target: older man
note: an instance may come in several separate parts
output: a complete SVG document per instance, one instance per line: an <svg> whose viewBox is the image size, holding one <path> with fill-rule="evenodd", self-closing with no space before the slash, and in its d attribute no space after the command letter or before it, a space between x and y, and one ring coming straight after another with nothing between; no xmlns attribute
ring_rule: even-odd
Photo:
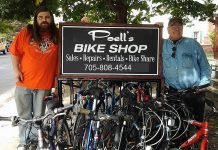
<svg viewBox="0 0 218 150"><path fill-rule="evenodd" d="M178 18L171 18L168 24L168 28L169 38L163 41L163 54L162 52L163 60L163 73L165 84L169 89L169 91L174 91L181 90L210 83L211 75L211 69L205 54L200 44L195 40L191 38L183 37L183 23L182 19ZM205 93L202 89L202 91L184 96L184 100L188 106L192 108L193 113L196 120L202 121L204 116L205 97Z"/></svg>

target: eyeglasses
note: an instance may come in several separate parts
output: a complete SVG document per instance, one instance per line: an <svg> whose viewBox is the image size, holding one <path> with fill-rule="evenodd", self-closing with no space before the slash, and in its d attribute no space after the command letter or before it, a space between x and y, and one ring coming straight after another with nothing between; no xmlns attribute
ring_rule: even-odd
<svg viewBox="0 0 218 150"><path fill-rule="evenodd" d="M176 52L176 47L174 47L176 46L172 47L172 52L171 57L175 58Z"/></svg>

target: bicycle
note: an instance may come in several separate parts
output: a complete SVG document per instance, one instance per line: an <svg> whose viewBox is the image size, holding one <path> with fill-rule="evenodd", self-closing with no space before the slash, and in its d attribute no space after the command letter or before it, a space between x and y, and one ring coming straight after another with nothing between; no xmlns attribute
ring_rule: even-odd
<svg viewBox="0 0 218 150"><path fill-rule="evenodd" d="M125 117L121 120L112 133L115 136L111 136L112 143L113 149L120 150L126 149L127 150L137 150L150 149L158 144L163 138L164 133L163 132L163 123L161 119L156 112L157 111L151 98L151 94L149 92L150 85L141 83L129 82L124 87L121 92L121 97L123 100L123 107L120 107L120 113L119 111L115 114L121 114L124 116L128 116L128 119Z"/></svg>
<svg viewBox="0 0 218 150"><path fill-rule="evenodd" d="M201 139L200 146L200 150L207 150L208 148L208 133L209 119L212 117L217 117L218 115L218 109L217 109L212 101L206 100L207 105L212 109L205 115L205 120L202 122L201 122L194 120L184 120L186 121L190 124L199 128L197 132L187 140L183 143L180 145L179 149L183 149L187 148L196 143L200 141Z"/></svg>
<svg viewBox="0 0 218 150"><path fill-rule="evenodd" d="M191 116L189 110L184 102L178 95L179 95L182 93L175 93L178 94L176 97L175 94L174 92L174 94L164 95L162 97L155 99L156 105L158 105L159 109L157 110L157 114L162 118L164 125L164 137L160 143L159 144L158 148L167 149L174 147L176 147L176 143L185 137L190 135L186 135L189 128L190 127L189 124L183 121L185 119L189 119L193 116Z"/></svg>
<svg viewBox="0 0 218 150"><path fill-rule="evenodd" d="M71 134L74 149L103 149L112 149L116 150L127 149L143 149L151 147L156 148L159 143L164 140L165 130L167 124L163 124L163 115L160 113L165 113L167 117L171 115L166 112L169 112L178 118L179 118L178 112L172 107L167 106L167 101L165 105L164 103L165 110L159 107L155 107L152 105L156 105L152 98L152 87L150 83L146 82L123 82L118 86L120 87L124 85L123 89L120 90L119 101L119 106L116 100L115 101L116 105L110 103L111 99L111 95L114 96L114 89L110 91L108 82L101 81L100 84L99 79L94 87L94 82L88 83L88 88L82 89L75 93L77 95L73 101L79 107L85 108L92 112L88 116L78 111L81 108L75 109L75 114L71 114L77 119L70 127L72 132ZM103 115L108 115L109 117L115 119L100 119L98 118ZM165 123L172 118L168 117L165 121ZM175 135L178 131L177 128L174 132L171 128ZM112 116L119 116L117 120ZM131 114L132 111L135 114ZM98 101L96 104L96 99Z"/></svg>
<svg viewBox="0 0 218 150"><path fill-rule="evenodd" d="M107 82L105 83L97 81L97 86L93 86L93 82L91 82L92 86L89 85L88 89L79 91L79 97L81 97L80 101L82 101L83 102L78 102L83 104L83 108L93 112L93 114L90 114L88 117L81 113L76 113L77 115L76 120L74 124L72 135L73 143L75 149L96 149L100 147L105 147L105 142L103 142L104 136L102 133L104 132L106 128L103 128L107 125L103 125L105 120L103 118L103 120L98 118L99 115L107 115L107 113L112 114L110 113L114 111L113 105L109 102L108 96L111 96L109 90L109 86Z"/></svg>
<svg viewBox="0 0 218 150"><path fill-rule="evenodd" d="M193 119L192 113L191 113L189 108L184 103L180 106L176 104L178 101L182 102L182 98L185 94L190 93L195 93L199 91L201 89L209 86L209 84L205 84L207 85L198 86L191 88L183 90L178 91L168 94L165 95L165 99L167 102L168 103L176 109L181 108L182 105L182 109L178 110L179 116L181 120L181 127L178 129L180 129L178 133L179 135L176 136L176 138L172 138L172 142L174 140L176 144L175 145L173 148L176 147L180 147L181 142L181 140L183 144L183 140L184 141L191 136L193 132L196 132L197 128L194 128L188 120L193 120L192 117ZM190 146L186 146L184 147L189 147L189 149L197 149L199 148L199 144L196 143L198 142L192 142L192 144L187 144ZM166 132L170 134L172 133L172 130L170 130ZM167 142L169 143L164 146L170 146L168 145L173 143L171 142ZM173 121L176 123L176 120Z"/></svg>
<svg viewBox="0 0 218 150"><path fill-rule="evenodd" d="M37 134L38 132L37 139L37 149L42 150L46 149L53 150L64 150L65 148L69 148L71 145L70 132L65 119L64 120L63 116L66 116L65 110L71 109L74 105L70 105L64 107L56 108L51 112L50 112L43 116L27 120L16 116L6 117L4 117L0 116L0 120L3 121L11 121L13 126L21 125L26 123L30 123L34 125L37 129Z"/></svg>

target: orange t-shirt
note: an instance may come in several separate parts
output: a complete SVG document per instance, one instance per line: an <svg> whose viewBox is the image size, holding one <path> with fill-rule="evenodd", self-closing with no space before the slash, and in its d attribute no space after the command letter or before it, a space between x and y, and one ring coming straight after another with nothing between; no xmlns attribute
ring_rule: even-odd
<svg viewBox="0 0 218 150"><path fill-rule="evenodd" d="M52 88L54 84L55 76L57 74L58 58L58 46L57 44L53 44L49 39L49 33L45 32L41 33L42 37L42 42L39 44L33 41L34 42L29 42L30 36L28 33L27 28L23 28L20 33L16 36L9 49L12 55L18 56L20 59L20 68L24 78L23 82L17 82L16 85L18 86L22 86L28 88L35 89L48 90Z"/></svg>

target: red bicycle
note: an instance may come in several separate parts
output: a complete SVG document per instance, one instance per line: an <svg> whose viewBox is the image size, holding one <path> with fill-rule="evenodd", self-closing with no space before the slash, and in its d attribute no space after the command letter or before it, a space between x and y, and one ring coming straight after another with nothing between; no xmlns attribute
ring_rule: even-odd
<svg viewBox="0 0 218 150"><path fill-rule="evenodd" d="M188 148L192 145L196 143L201 140L200 145L200 150L207 150L208 148L208 132L209 118L213 117L217 117L218 111L213 102L208 100L206 100L206 104L210 107L211 110L206 114L205 118L206 118L204 122L200 122L193 120L187 120L187 122L200 129L192 136L182 144L180 145L179 149L184 149Z"/></svg>

